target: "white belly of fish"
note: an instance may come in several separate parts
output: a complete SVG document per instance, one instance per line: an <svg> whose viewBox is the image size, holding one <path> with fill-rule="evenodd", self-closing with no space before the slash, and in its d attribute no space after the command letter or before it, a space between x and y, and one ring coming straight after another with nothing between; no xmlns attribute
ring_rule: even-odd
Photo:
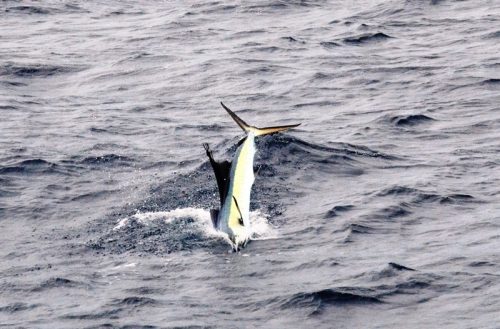
<svg viewBox="0 0 500 329"><path fill-rule="evenodd" d="M250 203L251 189L255 179L253 165L255 152L254 133L249 133L245 141L238 150L231 166L230 181L229 191L223 207L220 225L220 229L228 234L233 242L241 241L245 241L249 238L251 233L249 216L250 210ZM242 218L243 226L240 222L240 216Z"/></svg>

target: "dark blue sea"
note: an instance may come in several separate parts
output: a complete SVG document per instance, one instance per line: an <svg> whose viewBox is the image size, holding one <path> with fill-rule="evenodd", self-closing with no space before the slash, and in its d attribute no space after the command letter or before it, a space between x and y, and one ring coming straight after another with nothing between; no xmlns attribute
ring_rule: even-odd
<svg viewBox="0 0 500 329"><path fill-rule="evenodd" d="M0 328L500 328L500 1L494 0L226 1L1 1L0 7ZM303 124L285 133L258 138L251 206L254 239L240 252L232 252L225 236L211 227L209 210L219 204L216 180L201 143L209 143L217 160L231 160L244 133L220 106L221 100L252 126Z"/></svg>

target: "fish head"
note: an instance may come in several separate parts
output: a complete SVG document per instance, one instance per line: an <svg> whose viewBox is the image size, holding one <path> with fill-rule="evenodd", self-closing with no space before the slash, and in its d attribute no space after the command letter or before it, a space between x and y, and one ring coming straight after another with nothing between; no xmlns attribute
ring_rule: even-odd
<svg viewBox="0 0 500 329"><path fill-rule="evenodd" d="M232 228L230 233L228 234L229 238L232 243L233 250L237 252L238 251L242 248L244 248L249 241L250 237L246 229L243 225L239 225L239 226Z"/></svg>

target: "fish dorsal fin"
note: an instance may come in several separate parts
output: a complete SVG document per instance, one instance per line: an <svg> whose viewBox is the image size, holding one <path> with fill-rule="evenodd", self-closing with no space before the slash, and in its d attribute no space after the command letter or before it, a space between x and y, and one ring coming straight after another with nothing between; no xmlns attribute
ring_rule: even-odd
<svg viewBox="0 0 500 329"><path fill-rule="evenodd" d="M210 209L210 214L213 226L217 229L218 228L219 216L219 209Z"/></svg>
<svg viewBox="0 0 500 329"><path fill-rule="evenodd" d="M203 145L206 151L207 156L208 156L215 175L219 191L221 207L223 205L227 196L228 191L229 187L230 176L231 162L227 161L219 162L214 160L213 156L208 144L204 143Z"/></svg>
<svg viewBox="0 0 500 329"><path fill-rule="evenodd" d="M239 214L239 223L241 226L245 226L244 225L243 217L238 204L237 200L233 195L233 199L234 201Z"/></svg>

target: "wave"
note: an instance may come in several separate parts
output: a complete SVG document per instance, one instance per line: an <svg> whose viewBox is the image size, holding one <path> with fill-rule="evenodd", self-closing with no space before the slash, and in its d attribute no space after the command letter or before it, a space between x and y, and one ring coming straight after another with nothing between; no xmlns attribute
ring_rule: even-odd
<svg viewBox="0 0 500 329"><path fill-rule="evenodd" d="M440 198L439 201L442 204L459 204L473 202L480 202L472 196L467 194L452 194Z"/></svg>
<svg viewBox="0 0 500 329"><path fill-rule="evenodd" d="M364 224L354 223L350 223L346 225L345 225L343 229L341 230L346 232L346 236L343 240L344 243L351 243L355 241L355 237L360 234L372 234L376 232L376 229L370 226Z"/></svg>
<svg viewBox="0 0 500 329"><path fill-rule="evenodd" d="M10 105L0 105L0 110L19 110L19 107L14 106Z"/></svg>
<svg viewBox="0 0 500 329"><path fill-rule="evenodd" d="M52 173L58 171L59 167L57 164L38 158L30 159L21 161L14 164L5 166L0 168L0 174L11 174L42 173Z"/></svg>
<svg viewBox="0 0 500 329"><path fill-rule="evenodd" d="M220 124L214 123L210 124L196 124L198 125L190 124L185 124L179 125L174 128L174 131L183 131L186 129L192 129L195 131L205 131L216 132L223 131L227 127Z"/></svg>
<svg viewBox="0 0 500 329"><path fill-rule="evenodd" d="M25 6L16 6L8 7L5 11L5 12L9 13L16 12L16 13L33 14L46 15L52 13L54 9L48 8L47 7L33 6L23 5Z"/></svg>
<svg viewBox="0 0 500 329"><path fill-rule="evenodd" d="M257 4L253 4L244 7L243 12L252 12L256 11L260 13L273 12L278 10L293 9L295 8L300 9L306 7L313 7L320 6L320 2L316 1L293 0L284 2L282 1L276 1L270 0L272 1L266 1L262 3Z"/></svg>
<svg viewBox="0 0 500 329"><path fill-rule="evenodd" d="M146 12L140 10L136 11L115 10L114 10L105 15L105 17L120 16L125 15L134 16L138 15L142 15Z"/></svg>
<svg viewBox="0 0 500 329"><path fill-rule="evenodd" d="M496 86L500 85L500 79L496 78L489 78L491 79L486 79L480 82L480 85L487 86Z"/></svg>
<svg viewBox="0 0 500 329"><path fill-rule="evenodd" d="M381 197L392 196L394 197L409 196L413 198L409 201L412 205L418 205L422 203L456 204L459 204L475 202L482 202L473 196L468 194L452 193L454 194L444 194L446 195L421 190L416 188L407 187L407 186L394 185L383 190L377 193L376 196Z"/></svg>
<svg viewBox="0 0 500 329"><path fill-rule="evenodd" d="M343 287L344 288L326 289L310 292L300 292L286 298L280 302L280 307L283 309L311 309L310 315L317 315L323 312L326 307L331 306L335 306L340 307L344 306L361 305L380 304L384 302L377 297L374 290L365 288L361 288Z"/></svg>
<svg viewBox="0 0 500 329"><path fill-rule="evenodd" d="M82 283L78 282L68 279L59 277L55 277L47 280L43 282L36 287L31 290L36 291L41 291L49 289L58 288L69 288L78 287L82 286Z"/></svg>
<svg viewBox="0 0 500 329"><path fill-rule="evenodd" d="M303 41L299 41L299 40L295 38L290 36L285 36L287 37L281 37L281 39L286 41L294 43L296 42L301 43L306 43Z"/></svg>
<svg viewBox="0 0 500 329"><path fill-rule="evenodd" d="M497 264L492 262L486 261L474 261L470 263L469 262L468 266L473 267L495 267L496 265Z"/></svg>
<svg viewBox="0 0 500 329"><path fill-rule="evenodd" d="M341 213L346 212L354 208L354 206L352 205L337 205L339 206L335 206L331 209L325 214L324 218L331 218L339 216Z"/></svg>
<svg viewBox="0 0 500 329"><path fill-rule="evenodd" d="M162 327L152 325L148 325L136 324L135 323L119 326L115 323L111 323L108 322L86 327L81 328L88 329L101 329L105 328L116 329L210 329L215 327L205 326L172 326L174 327L168 326L169 327L161 326ZM110 319L117 319L118 317L117 315L113 315Z"/></svg>
<svg viewBox="0 0 500 329"><path fill-rule="evenodd" d="M329 106L334 106L339 104L338 102L330 101L315 101L317 102L302 103L296 104L293 106L294 108L313 107L318 108L316 107Z"/></svg>
<svg viewBox="0 0 500 329"><path fill-rule="evenodd" d="M30 77L42 78L62 74L77 72L85 69L85 67L79 66L65 66L45 64L20 65L20 64L9 63L0 67L0 76L11 76L19 78L32 78Z"/></svg>
<svg viewBox="0 0 500 329"><path fill-rule="evenodd" d="M141 286L143 287L132 288L125 290L128 292L133 294L142 295L162 294L164 293L164 289L157 287L153 287Z"/></svg>
<svg viewBox="0 0 500 329"><path fill-rule="evenodd" d="M108 196L113 194L114 193L119 192L119 190L102 190L100 191L95 191L82 194L72 197L71 196L71 201L89 201L101 199Z"/></svg>
<svg viewBox="0 0 500 329"><path fill-rule="evenodd" d="M392 278L400 276L403 273L407 272L411 273L412 272L416 272L416 270L412 268L404 266L394 262L389 262L383 269L370 275L371 282L372 281L383 280L388 278Z"/></svg>
<svg viewBox="0 0 500 329"><path fill-rule="evenodd" d="M61 174L66 175L78 172L84 167L120 166L129 167L127 166L132 166L135 160L129 157L111 153L98 156L89 156L82 159L78 157L74 157L70 159L61 160L60 162L55 163L39 158L23 160L6 166L0 166L0 175L19 174Z"/></svg>
<svg viewBox="0 0 500 329"><path fill-rule="evenodd" d="M0 81L0 83L7 86L18 87L23 87L29 85L26 83L24 83L16 81ZM17 109L17 107L11 106L1 106L0 109Z"/></svg>
<svg viewBox="0 0 500 329"><path fill-rule="evenodd" d="M389 262L388 265L391 266L389 267L398 271L415 271L415 269L410 268L393 262Z"/></svg>
<svg viewBox="0 0 500 329"><path fill-rule="evenodd" d="M359 35L360 36L348 37L344 38L343 41L348 44L360 45L363 44L383 41L392 38L392 37L384 33L379 32L377 33L370 33Z"/></svg>
<svg viewBox="0 0 500 329"><path fill-rule="evenodd" d="M257 140L258 152L260 158L272 160L272 155L279 151L281 156L285 158L291 158L300 155L301 159L305 156L311 161L321 163L335 158L345 163L351 160L363 158L381 158L387 160L394 160L399 159L392 155L373 150L365 146L346 143L334 143L336 147L332 147L305 141L289 135L283 134L275 136L267 136L261 139Z"/></svg>
<svg viewBox="0 0 500 329"><path fill-rule="evenodd" d="M45 6L26 5L12 6L6 8L4 12L14 14L37 15L49 15L56 14L79 13L89 13L89 11L82 8L75 4L65 4L63 9Z"/></svg>
<svg viewBox="0 0 500 329"><path fill-rule="evenodd" d="M371 218L376 219L383 219L381 220L389 219L393 219L407 216L412 213L412 212L409 205L403 202L396 205L393 205L385 207L371 214L370 215Z"/></svg>
<svg viewBox="0 0 500 329"><path fill-rule="evenodd" d="M325 48L328 49L336 48L342 46L338 43L333 41L323 41L325 42L320 42L320 45Z"/></svg>
<svg viewBox="0 0 500 329"><path fill-rule="evenodd" d="M9 304L5 306L0 306L0 313L15 313L19 312L33 309L41 305L39 304L30 304L20 302L16 303Z"/></svg>
<svg viewBox="0 0 500 329"><path fill-rule="evenodd" d="M131 306L138 307L136 306L154 305L159 303L154 299L146 297L134 296L129 296L131 297L126 297L122 299L116 300L113 304L120 306Z"/></svg>
<svg viewBox="0 0 500 329"><path fill-rule="evenodd" d="M415 114L417 115L413 115L395 116L389 118L390 122L399 127L412 126L414 126L435 121L436 120L428 116L421 114Z"/></svg>
<svg viewBox="0 0 500 329"><path fill-rule="evenodd" d="M489 33L484 37L487 39L493 39L500 38L500 31L496 31L494 32Z"/></svg>
<svg viewBox="0 0 500 329"><path fill-rule="evenodd" d="M113 154L108 154L97 156L93 156L87 157L80 161L81 164L92 165L108 165L112 164L114 165L118 163L121 165L128 165L135 160L126 156L124 156L115 154L111 153Z"/></svg>
<svg viewBox="0 0 500 329"><path fill-rule="evenodd" d="M113 309L101 311L101 310L93 313L73 314L64 315L60 318L64 319L75 320L89 320L110 319L116 319L118 318L118 314L122 312L123 308L115 308Z"/></svg>

